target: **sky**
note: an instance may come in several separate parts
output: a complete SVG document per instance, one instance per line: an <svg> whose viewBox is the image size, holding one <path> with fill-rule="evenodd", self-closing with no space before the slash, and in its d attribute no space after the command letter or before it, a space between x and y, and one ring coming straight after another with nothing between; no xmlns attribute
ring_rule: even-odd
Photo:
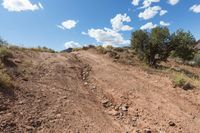
<svg viewBox="0 0 200 133"><path fill-rule="evenodd" d="M46 46L55 50L62 50L71 47L79 47L91 44L101 45L106 46L106 45L121 46L128 46L130 42L131 33L136 30L140 29L145 30L150 30L157 26L166 26L173 32L180 28L184 29L185 31L189 31L194 35L196 39L200 39L200 0L47 0L0 0L0 36L9 42L9 43L21 46L28 47Z"/></svg>

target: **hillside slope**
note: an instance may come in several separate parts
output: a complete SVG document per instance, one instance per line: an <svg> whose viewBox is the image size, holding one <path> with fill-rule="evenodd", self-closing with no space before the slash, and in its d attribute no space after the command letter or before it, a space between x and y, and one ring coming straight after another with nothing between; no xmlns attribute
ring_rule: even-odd
<svg viewBox="0 0 200 133"><path fill-rule="evenodd" d="M16 132L61 133L65 132L78 133L86 132L91 133L123 133L127 132L134 133L146 132L150 131L154 133L166 132L174 133L178 132L189 133L200 132L200 92L199 88L189 91L185 91L179 88L174 88L168 76L161 74L150 73L141 69L137 66L133 66L123 65L115 62L107 56L98 54L94 49L84 51L80 51L67 54L56 53L26 52L23 55L19 52L15 52L15 68L8 67L8 71L12 72L13 76L14 88L11 93L0 92L1 97L0 102L0 132ZM24 72L22 76L16 73Z"/></svg>

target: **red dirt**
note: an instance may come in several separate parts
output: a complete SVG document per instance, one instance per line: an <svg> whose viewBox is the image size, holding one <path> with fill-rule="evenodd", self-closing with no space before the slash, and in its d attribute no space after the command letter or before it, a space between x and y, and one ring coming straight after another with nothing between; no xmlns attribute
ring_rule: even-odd
<svg viewBox="0 0 200 133"><path fill-rule="evenodd" d="M7 133L13 132L18 133L18 132L57 133L121 133L141 133L150 130L154 133L175 133L179 132L186 133L196 133L200 132L200 92L199 88L189 91L185 91L179 88L173 88L170 78L163 74L148 73L137 66L129 66L113 62L108 56L99 54L94 50L88 50L65 54L37 53L33 52L17 57L23 62L17 64L17 69L23 69L25 74L25 78L21 76L14 76L14 83L17 87L12 91L13 95L6 93L0 92L0 105L0 132ZM2 110L1 107L6 107Z"/></svg>

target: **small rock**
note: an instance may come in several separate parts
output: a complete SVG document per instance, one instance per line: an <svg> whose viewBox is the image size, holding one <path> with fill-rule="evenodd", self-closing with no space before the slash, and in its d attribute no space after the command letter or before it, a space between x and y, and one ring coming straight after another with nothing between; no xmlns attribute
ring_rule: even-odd
<svg viewBox="0 0 200 133"><path fill-rule="evenodd" d="M56 118L61 118L61 114L58 114L57 113Z"/></svg>
<svg viewBox="0 0 200 133"><path fill-rule="evenodd" d="M146 129L145 128L144 133L151 133L152 132L151 129Z"/></svg>
<svg viewBox="0 0 200 133"><path fill-rule="evenodd" d="M24 104L24 101L20 101L19 104L20 105Z"/></svg>
<svg viewBox="0 0 200 133"><path fill-rule="evenodd" d="M84 84L85 86L89 84L87 83L86 81Z"/></svg>
<svg viewBox="0 0 200 133"><path fill-rule="evenodd" d="M33 126L31 127L37 128L41 126L42 125L42 121L38 120L39 121L33 121L31 125Z"/></svg>
<svg viewBox="0 0 200 133"><path fill-rule="evenodd" d="M190 90L194 88L194 87L191 83L187 82L182 88L185 90Z"/></svg>
<svg viewBox="0 0 200 133"><path fill-rule="evenodd" d="M18 64L22 63L22 61L18 59L15 59L14 62L16 63L20 63Z"/></svg>
<svg viewBox="0 0 200 133"><path fill-rule="evenodd" d="M140 130L136 130L136 133L141 133Z"/></svg>
<svg viewBox="0 0 200 133"><path fill-rule="evenodd" d="M118 60L119 59L114 59L113 62L117 62Z"/></svg>
<svg viewBox="0 0 200 133"><path fill-rule="evenodd" d="M27 129L25 130L30 130L28 131L35 129L31 126L25 125L23 127Z"/></svg>
<svg viewBox="0 0 200 133"><path fill-rule="evenodd" d="M169 124L169 126L175 126L176 124L174 122L170 121Z"/></svg>
<svg viewBox="0 0 200 133"><path fill-rule="evenodd" d="M1 106L0 107L0 112L5 111L9 108Z"/></svg>
<svg viewBox="0 0 200 133"><path fill-rule="evenodd" d="M122 105L121 109L123 110L121 111L128 111L128 106L129 105L126 104Z"/></svg>
<svg viewBox="0 0 200 133"><path fill-rule="evenodd" d="M181 72L181 68L177 67L172 67L174 68L170 68L173 70L179 72Z"/></svg>
<svg viewBox="0 0 200 133"><path fill-rule="evenodd" d="M119 115L119 112L114 110L112 110L107 113L110 115L115 116Z"/></svg>
<svg viewBox="0 0 200 133"><path fill-rule="evenodd" d="M124 115L121 111L120 114L121 117Z"/></svg>
<svg viewBox="0 0 200 133"><path fill-rule="evenodd" d="M118 105L117 105L113 108L117 111L119 111L120 106Z"/></svg>
<svg viewBox="0 0 200 133"><path fill-rule="evenodd" d="M93 86L92 88L93 90L96 89L96 86Z"/></svg>
<svg viewBox="0 0 200 133"><path fill-rule="evenodd" d="M124 107L122 107L123 112L124 111L128 111L128 109Z"/></svg>
<svg viewBox="0 0 200 133"><path fill-rule="evenodd" d="M109 100L107 99L105 99L101 101L102 105L103 103L104 105L109 103Z"/></svg>
<svg viewBox="0 0 200 133"><path fill-rule="evenodd" d="M138 120L138 118L136 117L132 117L132 121L134 121L134 122Z"/></svg>
<svg viewBox="0 0 200 133"><path fill-rule="evenodd" d="M28 81L28 77L23 77L22 80L24 81Z"/></svg>

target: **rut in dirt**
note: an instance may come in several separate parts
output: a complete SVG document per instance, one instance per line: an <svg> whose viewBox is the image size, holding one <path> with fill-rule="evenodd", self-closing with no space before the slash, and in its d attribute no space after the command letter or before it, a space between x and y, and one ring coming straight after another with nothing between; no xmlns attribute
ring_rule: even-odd
<svg viewBox="0 0 200 133"><path fill-rule="evenodd" d="M24 58L31 62L30 68L26 70L30 72L26 75L26 79L17 78L15 82L17 87L13 98L8 104L8 108L2 112L0 120L1 124L0 128L0 132L40 132L45 133L52 132L52 133L56 132L60 133L67 132L113 132L120 132L121 127L111 121L109 117L104 114L102 107L98 102L95 97L91 95L87 88L84 84L83 77L86 79L88 75L83 74L83 70L89 72L89 66L80 61L74 54L70 54L65 56L58 54L41 53L38 55L32 55L31 54L32 58Z"/></svg>

